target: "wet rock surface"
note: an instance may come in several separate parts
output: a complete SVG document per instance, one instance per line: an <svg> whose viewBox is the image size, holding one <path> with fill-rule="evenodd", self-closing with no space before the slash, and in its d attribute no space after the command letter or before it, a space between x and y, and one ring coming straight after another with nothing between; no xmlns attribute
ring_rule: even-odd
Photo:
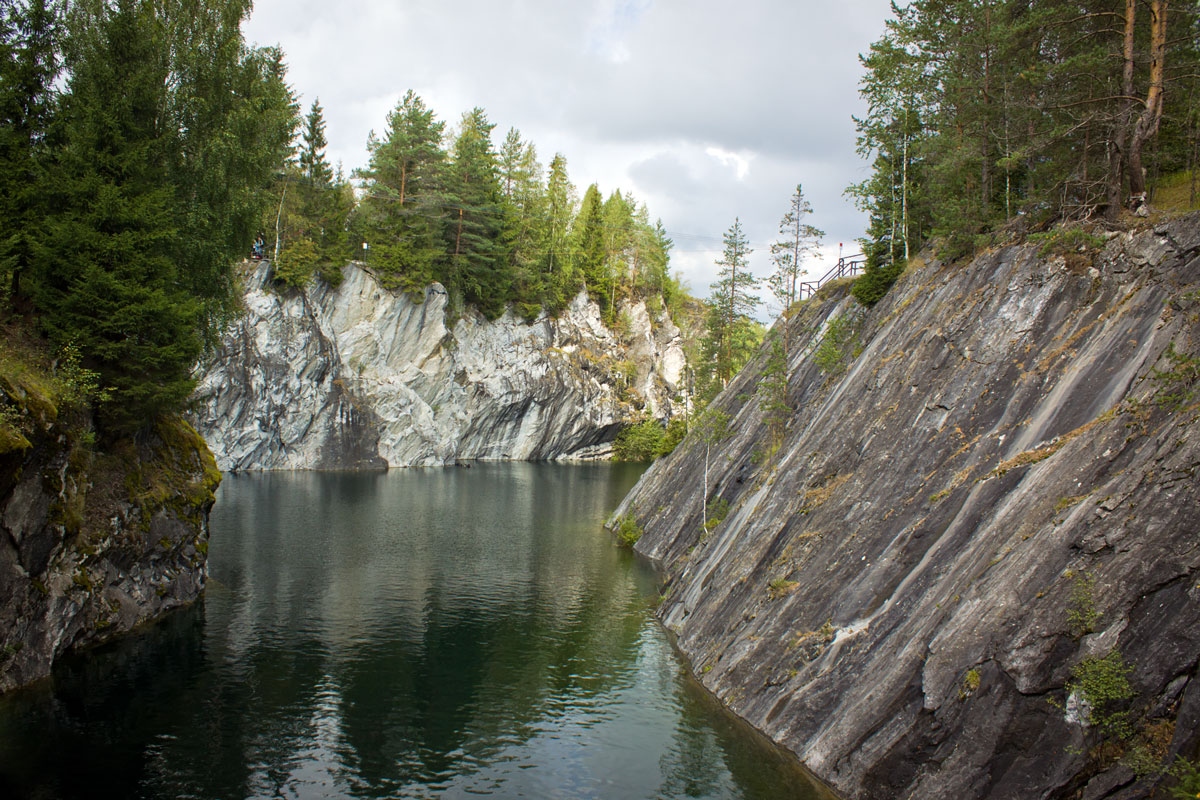
<svg viewBox="0 0 1200 800"><path fill-rule="evenodd" d="M745 370L715 404L731 416L730 434L710 448L705 486L705 444L695 436L650 469L616 514L633 514L646 531L635 548L663 565L668 580L659 613L703 683L737 713L793 751L821 778L852 798L1129 798L1146 796L1154 778L1147 770L1195 748L1200 717L1200 537L1200 215L1134 234L1115 234L1100 251L1042 257L1032 245L1002 248L961 267L934 262L912 268L875 309L862 310L841 286L807 302L790 320L788 399L794 413L776 449L768 437L757 393L765 358ZM1099 702L1096 714L1080 713L1080 675L1114 651L1127 667L1131 697ZM730 503L729 516L706 533L701 526L701 504L718 497ZM1129 730L1117 736L1099 712L1127 716ZM825 341L831 325L852 334L838 350Z"/></svg>
<svg viewBox="0 0 1200 800"><path fill-rule="evenodd" d="M446 291L434 283L419 301L382 288L367 269L350 264L338 288L315 282L306 292L277 293L268 286L270 264L263 262L247 281L246 314L229 330L215 358L205 365L197 394L196 424L224 470L345 469L452 464L461 460L538 460L605 457L619 428L642 415L669 417L684 363L680 333L665 315L652 320L642 303L625 308L626 331L619 337L602 324L599 308L582 293L558 319L543 316L530 323L510 313L490 322L469 309L448 327Z"/></svg>

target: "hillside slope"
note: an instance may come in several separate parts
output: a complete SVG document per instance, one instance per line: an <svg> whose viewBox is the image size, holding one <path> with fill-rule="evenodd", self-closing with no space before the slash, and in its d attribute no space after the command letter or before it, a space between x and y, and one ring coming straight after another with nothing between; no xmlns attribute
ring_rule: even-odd
<svg viewBox="0 0 1200 800"><path fill-rule="evenodd" d="M1200 718L1200 538L1200 216L1192 215L1137 234L1114 234L1102 249L1042 257L1032 245L1001 248L965 266L930 263L909 271L878 306L866 312L841 287L807 302L791 320L787 395L794 414L776 452L769 446L757 392L766 357L749 366L714 404L731 416L730 434L711 446L705 487L705 444L695 435L649 470L616 514L633 516L646 530L635 549L662 563L668 582L659 613L702 681L734 711L796 753L818 776L852 798L1128 798L1145 796L1154 768L1195 746ZM706 534L700 525L703 498L728 501L729 514Z"/></svg>

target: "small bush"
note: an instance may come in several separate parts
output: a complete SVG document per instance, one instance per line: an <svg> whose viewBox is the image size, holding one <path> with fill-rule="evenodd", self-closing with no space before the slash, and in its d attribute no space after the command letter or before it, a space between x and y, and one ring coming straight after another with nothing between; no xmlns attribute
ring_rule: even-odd
<svg viewBox="0 0 1200 800"><path fill-rule="evenodd" d="M730 509L730 505L728 501L720 497L715 497L707 504L706 511L707 520L705 524L705 530L710 531L722 522L727 516Z"/></svg>
<svg viewBox="0 0 1200 800"><path fill-rule="evenodd" d="M981 674L979 668L972 668L965 674L960 692L960 697L964 698L972 694L979 689L981 682Z"/></svg>
<svg viewBox="0 0 1200 800"><path fill-rule="evenodd" d="M768 588L769 596L773 599L777 599L788 595L795 591L799 586L799 582L785 579L786 578L777 578L769 582Z"/></svg>
<svg viewBox="0 0 1200 800"><path fill-rule="evenodd" d="M1094 576L1089 573L1078 573L1073 575L1073 582L1067 610L1067 616L1068 628L1072 636L1079 638L1094 631L1095 626L1099 619L1099 614L1096 610L1094 596L1095 581Z"/></svg>
<svg viewBox="0 0 1200 800"><path fill-rule="evenodd" d="M1179 756L1169 772L1179 783L1168 790L1171 797L1176 798L1195 798L1200 797L1200 766Z"/></svg>
<svg viewBox="0 0 1200 800"><path fill-rule="evenodd" d="M687 435L687 427L683 419L673 419L664 427L658 420L647 419L628 427L619 434L614 442L613 456L615 461L645 463L670 454Z"/></svg>
<svg viewBox="0 0 1200 800"><path fill-rule="evenodd" d="M1174 411L1180 410L1195 400L1200 393L1200 356L1193 356L1177 351L1172 340L1162 355L1170 364L1169 368L1162 370L1155 368L1150 375L1155 385L1155 401L1160 407Z"/></svg>
<svg viewBox="0 0 1200 800"><path fill-rule="evenodd" d="M629 515L620 519L616 532L618 540L623 546L632 548L640 539L645 532L637 523L636 519L633 515Z"/></svg>
<svg viewBox="0 0 1200 800"><path fill-rule="evenodd" d="M312 240L305 238L286 244L274 266L274 278L275 282L289 288L300 289L304 288L313 276L318 260L317 246Z"/></svg>
<svg viewBox="0 0 1200 800"><path fill-rule="evenodd" d="M1032 243L1041 245L1039 249L1039 256L1044 258L1053 255L1063 255L1075 252L1100 249L1104 246L1105 240L1103 236L1091 234L1081 228L1061 228L1045 233L1036 233L1028 235L1028 240Z"/></svg>
<svg viewBox="0 0 1200 800"><path fill-rule="evenodd" d="M648 462L654 460L659 455L666 433L662 425L654 419L646 419L621 431L614 443L614 460L624 462Z"/></svg>
<svg viewBox="0 0 1200 800"><path fill-rule="evenodd" d="M855 280L851 288L851 293L859 303L866 307L871 307L884 297L903 272L905 267L905 262L895 262L889 265L881 267L868 264L862 275Z"/></svg>
<svg viewBox="0 0 1200 800"><path fill-rule="evenodd" d="M1128 739L1132 733L1128 717L1130 712L1114 710L1113 706L1134 696L1134 692L1127 678L1133 667L1127 664L1119 651L1114 650L1101 658L1091 657L1083 660L1072 671L1072 679L1067 685L1068 693L1078 693L1086 700L1090 708L1089 718L1091 723L1097 725L1104 733L1122 739Z"/></svg>
<svg viewBox="0 0 1200 800"><path fill-rule="evenodd" d="M687 427L684 421L680 419L672 419L668 424L662 440L659 446L658 458L671 454L674 450L687 434Z"/></svg>
<svg viewBox="0 0 1200 800"><path fill-rule="evenodd" d="M838 376L846 370L845 358L849 354L855 353L857 348L851 346L855 338L855 333L851 325L845 316L839 316L828 324L820 344L817 348L814 357L815 362L820 370L828 376Z"/></svg>

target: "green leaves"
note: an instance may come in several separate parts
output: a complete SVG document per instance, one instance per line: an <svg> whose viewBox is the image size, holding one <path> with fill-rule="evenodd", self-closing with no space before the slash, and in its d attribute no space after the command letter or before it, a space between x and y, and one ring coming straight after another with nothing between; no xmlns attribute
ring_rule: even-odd
<svg viewBox="0 0 1200 800"><path fill-rule="evenodd" d="M65 40L55 42L69 75L61 98L35 138L55 145L39 154L37 190L45 209L28 264L26 290L38 313L40 325L55 341L76 343L86 368L98 371L100 384L113 390L99 405L101 423L110 435L130 434L152 423L157 414L179 410L192 390L191 370L224 314L233 307L231 264L243 254L260 213L261 194L289 139L280 62L244 47L239 29L247 3L200 0L154 3L143 0L119 0L113 3L81 3L73 7ZM38 204L24 201L24 213Z"/></svg>
<svg viewBox="0 0 1200 800"><path fill-rule="evenodd" d="M701 396L710 398L728 383L749 358L761 340L761 327L750 316L762 302L756 292L759 282L749 270L750 249L738 218L724 235L724 250L721 258L716 263L719 268L717 280L710 285L712 292L708 301L707 330L702 350L705 367L701 375Z"/></svg>
<svg viewBox="0 0 1200 800"><path fill-rule="evenodd" d="M941 237L943 258L969 254L994 231L1032 231L1055 220L1117 214L1123 207L1123 196L1139 193L1143 180L1194 167L1197 132L1192 112L1200 92L1200 50L1195 35L1197 4L1142 3L919 0L895 9L885 33L861 60L867 71L859 87L869 111L857 120L859 153L871 161L872 175L846 191L871 218L864 247L869 268L888 269L934 237ZM1142 148L1162 123L1156 146ZM874 297L888 281L879 280L869 293ZM1149 163L1140 164L1143 148Z"/></svg>

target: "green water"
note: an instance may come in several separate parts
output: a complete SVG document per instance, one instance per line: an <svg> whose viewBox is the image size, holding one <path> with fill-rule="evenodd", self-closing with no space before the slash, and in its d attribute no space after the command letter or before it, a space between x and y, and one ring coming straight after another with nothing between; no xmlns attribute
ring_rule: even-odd
<svg viewBox="0 0 1200 800"><path fill-rule="evenodd" d="M637 478L638 470L619 465L511 465L364 474L293 473L227 477L213 512L209 587L204 601L125 641L62 665L51 684L0 699L0 797L59 798L474 798L815 798L796 764L732 719L690 681L650 610L657 586L651 569L617 546L599 525Z"/></svg>

